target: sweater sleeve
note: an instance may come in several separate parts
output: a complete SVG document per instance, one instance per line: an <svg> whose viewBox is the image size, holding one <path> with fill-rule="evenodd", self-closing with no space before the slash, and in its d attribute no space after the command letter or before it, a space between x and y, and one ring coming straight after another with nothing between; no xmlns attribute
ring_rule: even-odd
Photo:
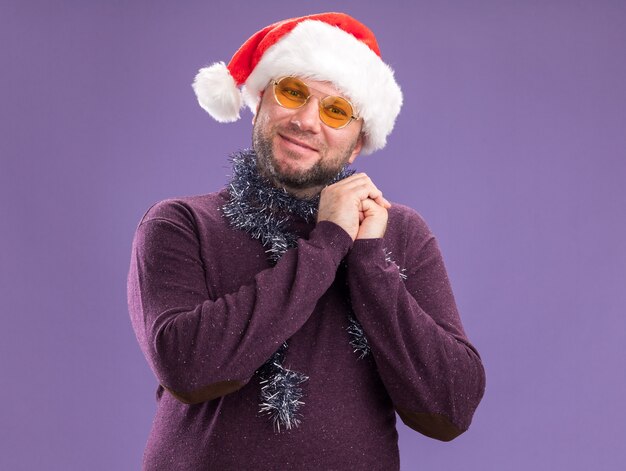
<svg viewBox="0 0 626 471"><path fill-rule="evenodd" d="M451 440L467 430L474 412L483 395L485 386L485 373L478 353L468 340L463 329L441 254L436 240L421 220L422 230L408 229L406 253L405 281L401 278L398 266L388 261L383 239L356 240L347 258L349 288L355 315L363 327L381 378L400 417L406 425L427 436L445 441Z"/></svg>
<svg viewBox="0 0 626 471"><path fill-rule="evenodd" d="M306 241L300 238L298 248L287 251L275 266L259 272L251 283L240 287L237 291L215 299L209 297L196 227L192 215L179 204L172 210L171 204L166 217L145 217L137 229L133 243L131 262L128 278L128 302L132 323L141 348L160 384L180 401L191 404L208 401L235 391L244 386L259 367L290 337L306 322L319 299L333 282L338 265L353 243L349 235L338 226L329 222L319 223Z"/></svg>

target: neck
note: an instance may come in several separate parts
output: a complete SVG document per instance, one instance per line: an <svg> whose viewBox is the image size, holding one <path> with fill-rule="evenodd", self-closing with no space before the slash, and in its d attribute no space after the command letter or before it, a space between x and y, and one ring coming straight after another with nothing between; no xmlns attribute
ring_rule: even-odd
<svg viewBox="0 0 626 471"><path fill-rule="evenodd" d="M258 157L255 165L259 176L264 179L275 188L279 190L283 190L293 197L302 200L310 200L316 198L324 187L324 185L300 186L294 186L281 182L277 176L273 174L273 170L269 170L259 163Z"/></svg>
<svg viewBox="0 0 626 471"><path fill-rule="evenodd" d="M258 158L255 158L255 164L256 170L259 176L275 188L286 192L294 198L302 200L312 200L318 198L320 193L326 186L334 183L353 174L354 170L348 169L347 166L343 168L332 178L325 184L312 184L308 186L301 185L295 186L282 182L273 172L273 168L266 168L259 162Z"/></svg>
<svg viewBox="0 0 626 471"><path fill-rule="evenodd" d="M303 188L296 188L281 184L274 181L270 179L271 183L277 188L281 188L297 199L309 200L314 198L319 195L324 186L318 186Z"/></svg>
<svg viewBox="0 0 626 471"><path fill-rule="evenodd" d="M292 186L277 182L275 176L268 176L259 167L256 155L251 148L231 155L233 166L233 175L229 186L237 193L240 193L243 199L262 200L271 208L284 209L295 214L310 215L312 210L316 211L319 200L319 195L325 185L318 185L306 187ZM327 184L334 183L353 174L355 170L344 168Z"/></svg>

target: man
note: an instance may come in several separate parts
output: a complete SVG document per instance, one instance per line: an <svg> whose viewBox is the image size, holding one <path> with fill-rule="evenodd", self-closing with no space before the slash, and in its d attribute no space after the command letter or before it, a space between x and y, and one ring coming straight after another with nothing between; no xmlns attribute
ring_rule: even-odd
<svg viewBox="0 0 626 471"><path fill-rule="evenodd" d="M248 39L228 64L218 63L200 70L193 86L202 107L221 122L237 120L242 99L254 111L253 148L233 155L233 177L227 188L217 193L160 202L147 211L136 231L128 283L129 309L138 341L158 380L157 411L144 458L144 470L399 469L395 412L408 426L429 437L449 441L466 430L483 393L485 381L481 360L463 331L437 242L420 216L405 205L390 204L368 176L346 169L360 153L382 148L400 110L402 95L391 70L382 60L373 33L348 15L331 13L287 20L268 26Z"/></svg>

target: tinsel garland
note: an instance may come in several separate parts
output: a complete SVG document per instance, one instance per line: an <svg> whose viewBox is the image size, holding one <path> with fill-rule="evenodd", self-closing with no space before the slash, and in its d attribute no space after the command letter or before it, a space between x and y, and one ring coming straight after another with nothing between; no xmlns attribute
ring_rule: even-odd
<svg viewBox="0 0 626 471"><path fill-rule="evenodd" d="M287 369L282 365L288 346L286 341L281 346L263 366L256 372L261 379L261 393L260 412L269 415L276 431L281 432L281 426L288 430L299 425L300 421L297 411L304 402L300 400L303 394L299 385L310 378L302 373Z"/></svg>
<svg viewBox="0 0 626 471"><path fill-rule="evenodd" d="M288 249L297 247L297 236L286 228L290 219L293 215L311 223L316 219L319 202L319 195L310 199L298 199L283 189L276 188L271 182L259 174L256 164L256 156L253 150L247 149L231 155L233 173L228 187L230 200L222 206L221 210L233 228L247 232L253 238L261 241L266 250L270 263L275 264ZM301 384L309 379L302 373L290 370L282 365L289 345L285 341L280 347L255 373L260 377L261 391L260 412L269 415L276 431L280 432L282 427L287 430L300 425L299 410L303 404ZM347 329L350 344L361 360L371 352L362 327L351 311L347 316L349 325ZM334 183L352 175L355 171L344 167L329 184ZM391 263L390 253L385 252L386 260ZM400 276L406 278L404 271L400 269Z"/></svg>
<svg viewBox="0 0 626 471"><path fill-rule="evenodd" d="M253 238L261 241L272 262L276 263L287 250L297 246L297 236L286 229L291 216L299 217L308 222L314 221L319 203L319 195L310 199L297 199L285 190L274 187L269 180L259 174L256 165L256 156L253 150L247 149L236 153L231 156L233 173L229 186L230 199L222 208L222 212L228 219L232 227L249 233ZM333 182L338 181L351 175L355 171L344 168L337 176Z"/></svg>

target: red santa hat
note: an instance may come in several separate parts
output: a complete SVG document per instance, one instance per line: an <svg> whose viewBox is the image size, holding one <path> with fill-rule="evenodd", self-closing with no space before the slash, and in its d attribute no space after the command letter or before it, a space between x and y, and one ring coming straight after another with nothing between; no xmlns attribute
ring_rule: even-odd
<svg viewBox="0 0 626 471"><path fill-rule="evenodd" d="M193 87L201 107L219 122L232 122L238 120L240 108L245 104L255 113L262 93L271 79L292 75L319 81L329 81L353 103L359 116L363 117L363 130L365 137L362 153L367 154L384 147L402 105L402 93L394 78L393 70L383 61L374 34L363 24L343 13L323 13L280 21L268 26L251 36L234 55L228 65L218 62L200 69L194 80Z"/></svg>

